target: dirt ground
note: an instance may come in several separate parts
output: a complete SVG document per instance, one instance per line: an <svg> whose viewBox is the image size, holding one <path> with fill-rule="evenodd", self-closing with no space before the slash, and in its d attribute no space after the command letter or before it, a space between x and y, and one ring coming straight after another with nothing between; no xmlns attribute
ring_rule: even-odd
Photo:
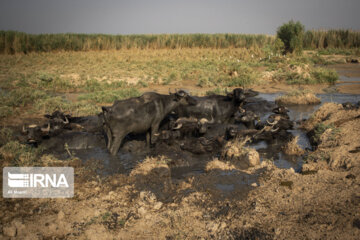
<svg viewBox="0 0 360 240"><path fill-rule="evenodd" d="M177 172L184 164L175 159L170 159L160 156L147 158L128 173L100 176L96 172L101 166L100 162L88 160L85 165L77 158L60 162L45 156L48 166L72 166L75 170L75 196L70 199L0 199L0 239L194 239L359 239L360 233L360 109L346 110L339 104L324 104L303 126L310 135L317 138L317 148L313 151L308 151L303 154L305 161L301 174L291 169L281 169L276 167L272 161L266 160L254 167L243 169L242 164L235 160L228 161L220 157L208 160L203 172L191 172L181 178L177 177ZM200 87L194 80L185 80L181 82L162 85L149 83L146 87L140 88L140 92L152 91L166 93L177 88L190 89L193 95L203 95L214 87ZM254 90L265 93L296 91L299 87L269 80L260 85L252 86ZM328 66L341 71L348 77L360 77L360 64L341 64ZM38 115L27 115L27 120L18 116L3 123L5 125L18 125L28 120L37 123L42 123ZM337 86L339 93L360 93L360 84ZM314 93L325 93L330 87L325 85L302 85L301 87ZM64 96L71 101L76 101L79 93L68 93ZM315 132L319 125L326 126L324 132ZM66 76L73 78L78 76Z"/></svg>
<svg viewBox="0 0 360 240"><path fill-rule="evenodd" d="M295 173L293 169L279 169L270 161L263 161L260 165L245 170L238 167L238 162L219 159L210 159L203 173L190 173L184 178L174 178L173 159L167 159L160 156L146 159L128 174L118 174L106 177L96 176L95 171L99 166L96 161L83 165L75 158L66 164L75 167L76 181L74 199L2 199L0 215L1 220L0 239L359 239L360 233L360 110L346 110L340 105L330 103L323 106L303 126L310 132L320 123L333 126L319 135L320 142L316 150L306 154L307 163L303 166L303 173Z"/></svg>

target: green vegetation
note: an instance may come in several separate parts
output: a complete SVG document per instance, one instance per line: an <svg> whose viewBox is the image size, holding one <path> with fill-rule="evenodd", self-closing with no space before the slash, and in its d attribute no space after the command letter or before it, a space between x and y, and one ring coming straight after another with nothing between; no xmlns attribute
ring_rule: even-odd
<svg viewBox="0 0 360 240"><path fill-rule="evenodd" d="M312 141L317 145L319 145L321 142L321 137L324 132L328 129L331 129L331 134L330 138L335 138L336 134L338 134L340 130L337 128L332 124L327 125L323 123L320 123L316 125L314 129L314 133L312 137Z"/></svg>
<svg viewBox="0 0 360 240"><path fill-rule="evenodd" d="M311 72L313 79L316 83L325 83L334 84L339 78L338 73L333 69L328 69L324 68L316 67Z"/></svg>
<svg viewBox="0 0 360 240"><path fill-rule="evenodd" d="M140 96L140 92L137 89L133 88L124 88L126 89L110 90L104 91L100 91L89 93L83 94L78 97L78 100L85 100L89 101L93 103L111 103L115 101L116 100L127 99L127 98Z"/></svg>
<svg viewBox="0 0 360 240"><path fill-rule="evenodd" d="M282 47L276 48L275 44L268 44L261 48L246 49L242 48L210 49L149 49L145 50L137 49L124 49L117 51L60 52L7 55L0 55L0 109L0 116L1 120L10 119L20 113L24 118L38 114L50 113L55 110L60 110L77 115L97 114L100 110L99 104L112 102L117 99L122 99L140 95L140 91L148 91L147 87L155 85L170 85L165 87L158 86L162 91L166 88L181 88L185 80L187 86L194 86L206 88L194 91L210 94L209 88L214 88L213 92L223 94L226 88L239 87L251 87L255 85L274 81L292 84L334 83L338 77L335 71L314 67L315 63L330 61L331 59L312 51L300 56L293 55L286 57L275 54ZM334 59L344 59L339 57Z"/></svg>
<svg viewBox="0 0 360 240"><path fill-rule="evenodd" d="M40 148L34 148L28 145L20 144L19 142L15 141L11 141L6 144L0 148L0 156L3 161L8 162L13 166L37 166L37 163L43 150Z"/></svg>
<svg viewBox="0 0 360 240"><path fill-rule="evenodd" d="M206 93L204 94L209 95L226 95L228 90L225 88L220 88L218 87L210 91L206 91Z"/></svg>
<svg viewBox="0 0 360 240"><path fill-rule="evenodd" d="M334 49L346 49L359 48L360 46L360 32L349 30L344 30L338 29L340 30L327 30L329 31L321 30L316 30L308 31L304 34L304 38L303 45L305 49L333 49L328 53L334 52ZM339 50L335 50L336 53Z"/></svg>
<svg viewBox="0 0 360 240"><path fill-rule="evenodd" d="M7 143L11 141L13 135L13 131L9 128L4 127L0 129L0 146L2 146Z"/></svg>
<svg viewBox="0 0 360 240"><path fill-rule="evenodd" d="M39 52L64 51L87 51L137 49L171 49L194 48L210 48L214 49L237 48L258 49L265 48L270 45L275 53L284 49L287 51L298 50L303 47L306 49L352 49L360 47L360 32L356 32L351 30L338 30L318 31L314 30L305 32L303 39L298 34L303 31L303 26L298 22L291 21L278 29L278 40L271 36L263 35L239 34L176 34L122 35L88 34L27 34L22 32L10 31L0 31L0 54L9 54Z"/></svg>
<svg viewBox="0 0 360 240"><path fill-rule="evenodd" d="M33 108L29 111L35 110L35 112L42 113L42 114L47 113L51 113L55 111L55 110L59 110L65 112L69 112L74 116L83 116L95 114L99 113L101 111L100 107L96 106L96 105L86 101L82 101L72 102L67 100L63 97L59 96L55 97L50 97L43 99L40 100L35 103L34 102Z"/></svg>
<svg viewBox="0 0 360 240"><path fill-rule="evenodd" d="M296 85L309 84L334 84L339 78L339 77L336 71L332 69L323 68L319 67L314 67L312 63L311 64L311 59L293 59L295 60L290 60L289 64L283 63L277 65L277 70L274 75L274 78L280 81L286 81L287 84L293 85L298 84Z"/></svg>
<svg viewBox="0 0 360 240"><path fill-rule="evenodd" d="M94 34L41 34L37 35L11 31L0 31L0 53L12 54L19 53L39 52L62 51L62 50L69 51L109 50L130 49L164 49L187 48L242 48L261 47L272 42L274 38L266 35L234 34L179 34L137 35L116 35Z"/></svg>
<svg viewBox="0 0 360 240"><path fill-rule="evenodd" d="M295 22L291 20L287 23L284 24L278 28L277 33L277 38L279 38L284 44L284 53L293 53L300 54L302 53L303 43L304 27L299 21Z"/></svg>

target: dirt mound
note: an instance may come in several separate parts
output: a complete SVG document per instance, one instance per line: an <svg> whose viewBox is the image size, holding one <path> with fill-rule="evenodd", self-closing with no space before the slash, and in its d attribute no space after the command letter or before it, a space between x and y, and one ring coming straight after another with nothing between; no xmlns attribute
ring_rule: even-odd
<svg viewBox="0 0 360 240"><path fill-rule="evenodd" d="M312 141L317 144L317 150L310 155L310 159L321 160L325 161L331 169L343 168L348 169L360 166L360 109L346 110L340 105L329 103L330 104L325 104L319 109L314 114L304 125L304 126L309 132ZM315 166L304 166L310 168Z"/></svg>
<svg viewBox="0 0 360 240"><path fill-rule="evenodd" d="M315 126L317 124L329 118L329 116L341 110L343 110L343 106L341 104L331 103L326 103L318 109L303 125L303 129L304 128L308 131L312 130Z"/></svg>

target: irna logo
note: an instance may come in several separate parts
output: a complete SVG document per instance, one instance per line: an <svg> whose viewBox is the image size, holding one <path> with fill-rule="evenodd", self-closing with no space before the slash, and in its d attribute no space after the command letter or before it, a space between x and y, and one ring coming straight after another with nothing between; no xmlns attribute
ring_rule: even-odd
<svg viewBox="0 0 360 240"><path fill-rule="evenodd" d="M73 197L74 189L74 169L71 167L5 167L3 170L3 198L55 198L59 197L64 198Z"/></svg>
<svg viewBox="0 0 360 240"><path fill-rule="evenodd" d="M60 174L60 176L55 175L57 174L52 174L52 176L49 174L13 174L9 172L8 173L8 186L13 188L26 187L69 187L69 185L66 178L64 174Z"/></svg>

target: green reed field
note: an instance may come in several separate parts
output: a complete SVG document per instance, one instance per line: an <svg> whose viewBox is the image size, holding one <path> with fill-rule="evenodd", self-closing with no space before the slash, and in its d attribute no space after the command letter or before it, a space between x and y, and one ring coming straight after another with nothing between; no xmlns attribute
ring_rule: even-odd
<svg viewBox="0 0 360 240"><path fill-rule="evenodd" d="M116 35L94 34L28 34L20 32L10 31L0 31L0 53L10 54L36 52L65 51L113 50L128 49L167 49L190 48L211 48L215 49L228 48L238 48L259 49L275 45L275 37L266 35L236 34L169 34L147 35ZM303 45L304 49L351 49L360 47L360 32L348 30L340 30L318 31L306 31L304 35Z"/></svg>

